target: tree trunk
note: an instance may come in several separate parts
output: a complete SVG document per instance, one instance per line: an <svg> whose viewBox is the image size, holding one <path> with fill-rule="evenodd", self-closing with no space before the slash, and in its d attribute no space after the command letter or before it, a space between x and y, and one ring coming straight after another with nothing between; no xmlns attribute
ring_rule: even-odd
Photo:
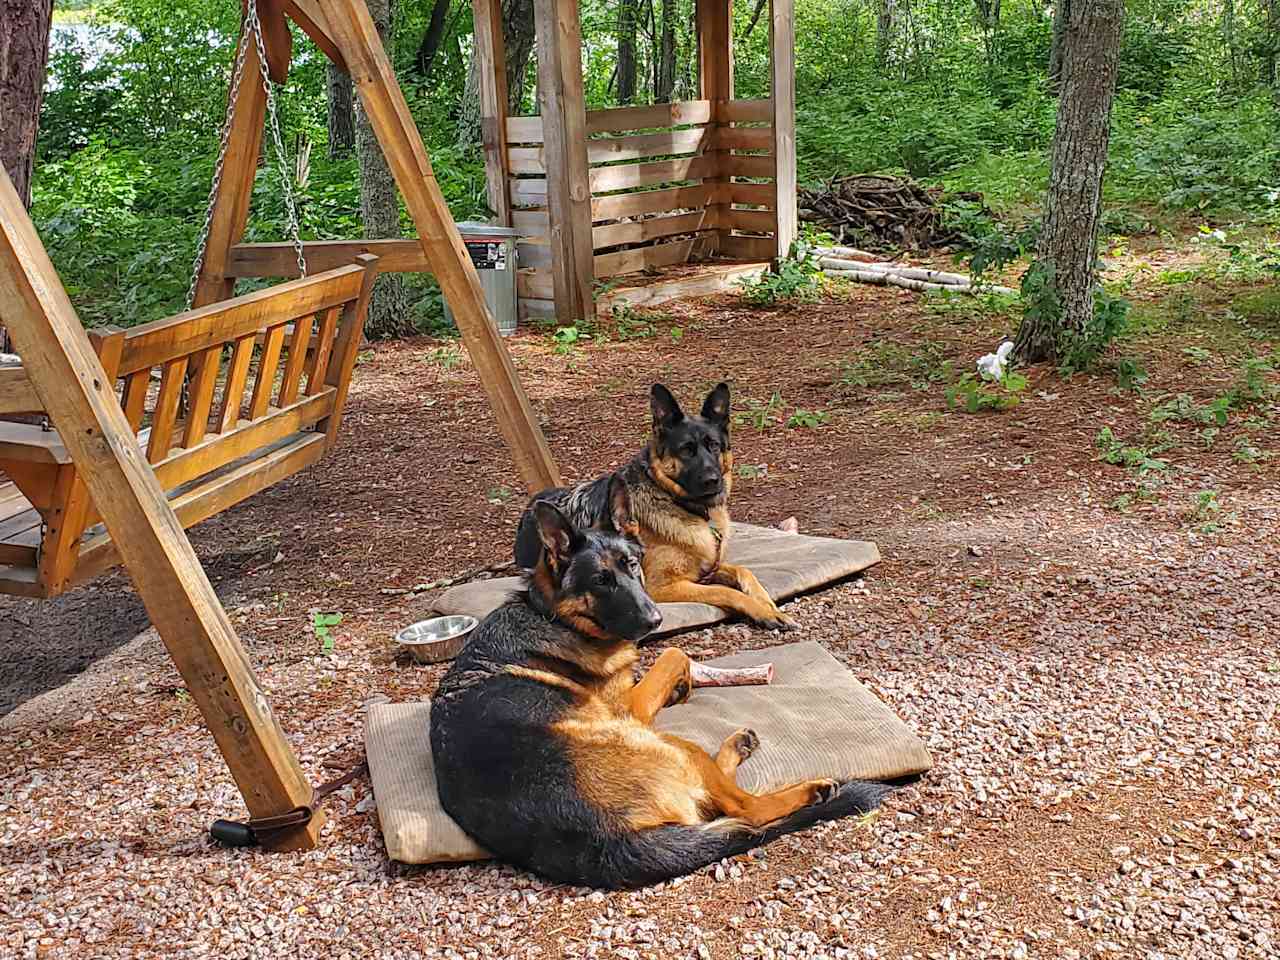
<svg viewBox="0 0 1280 960"><path fill-rule="evenodd" d="M1109 136L1109 117L1115 89L1124 9L1122 0L1074 0L1064 29L1060 93L1045 217L1035 260L1027 274L1038 277L1045 286L1027 306L1015 343L1015 357L1023 363L1057 359L1063 333L1085 331L1094 320L1098 231L1101 214L1101 194Z"/></svg>
<svg viewBox="0 0 1280 960"><path fill-rule="evenodd" d="M1054 13L1052 28L1050 56L1048 71L1049 89L1056 96L1061 86L1066 27L1070 12L1072 0L1058 0Z"/></svg>
<svg viewBox="0 0 1280 960"><path fill-rule="evenodd" d="M662 0L662 18L661 41L659 65L655 82L654 101L660 103L670 102L674 88L676 71L676 53L675 30L676 8L675 0Z"/></svg>
<svg viewBox="0 0 1280 960"><path fill-rule="evenodd" d="M997 66L1000 19L1001 13L1001 0L974 0L982 36L989 83L994 84Z"/></svg>
<svg viewBox="0 0 1280 960"><path fill-rule="evenodd" d="M503 26L508 86L508 114L515 117L523 114L527 83L528 67L534 48L536 37L533 13L533 0L503 0ZM480 142L478 65L472 55L469 65L457 123L457 144L464 149Z"/></svg>
<svg viewBox="0 0 1280 960"><path fill-rule="evenodd" d="M876 62L880 73L886 74L897 28L897 7L896 0L878 0L877 9Z"/></svg>
<svg viewBox="0 0 1280 960"><path fill-rule="evenodd" d="M354 102L352 81L350 75L330 62L326 68L328 147L328 154L331 159L349 156L354 146L355 139L354 124Z"/></svg>
<svg viewBox="0 0 1280 960"><path fill-rule="evenodd" d="M363 107L356 114L356 149L360 172L361 204L364 237L368 239L393 238L401 236L398 194L395 181ZM400 274L383 273L376 280L367 315L365 331L370 338L387 338L413 333L407 289ZM372 18L377 28L384 48L392 50L393 0L366 0Z"/></svg>
<svg viewBox="0 0 1280 960"><path fill-rule="evenodd" d="M38 124L47 64L52 13L52 0L0 0L0 160L12 181L16 191L29 209L31 201L31 186Z"/></svg>
<svg viewBox="0 0 1280 960"><path fill-rule="evenodd" d="M415 68L418 76L424 79L429 77L432 64L438 51L445 32L447 14L450 7L450 0L435 0L427 28L424 33L415 56Z"/></svg>
<svg viewBox="0 0 1280 960"><path fill-rule="evenodd" d="M617 99L620 104L631 104L635 99L637 83L637 62L636 51L637 29L637 0L619 0L618 11L617 43L618 55L616 70L617 82Z"/></svg>

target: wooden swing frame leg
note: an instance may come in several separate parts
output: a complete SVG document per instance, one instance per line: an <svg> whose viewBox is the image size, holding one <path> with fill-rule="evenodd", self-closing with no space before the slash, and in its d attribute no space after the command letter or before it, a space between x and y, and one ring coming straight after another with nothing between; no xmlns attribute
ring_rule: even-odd
<svg viewBox="0 0 1280 960"><path fill-rule="evenodd" d="M95 506L99 509L148 612L225 758L253 819L280 816L313 804L313 792L253 673L247 655L149 465L144 460L107 375L84 330L9 178L0 170L0 300L32 386L61 437ZM318 809L308 822L263 838L273 850L313 848L325 818Z"/></svg>

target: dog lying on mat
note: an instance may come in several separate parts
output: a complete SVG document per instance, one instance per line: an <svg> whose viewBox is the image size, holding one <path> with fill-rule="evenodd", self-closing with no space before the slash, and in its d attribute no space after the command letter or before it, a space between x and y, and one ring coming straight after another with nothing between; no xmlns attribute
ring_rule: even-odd
<svg viewBox="0 0 1280 960"><path fill-rule="evenodd" d="M643 548L635 536L578 529L552 504L538 501L531 510L540 553L526 579L527 588L482 621L438 688L431 711L431 742L440 799L446 812L489 853L556 881L607 888L636 887L681 875L819 822L873 809L887 790L878 784L813 779L762 795L752 795L736 785L735 770L760 744L753 731L742 728L725 740L714 757L693 743L653 730L653 719L662 707L687 700L692 687L689 657L669 648L638 683L633 676L637 642L661 625L659 609L644 591ZM615 476L606 490L611 514L621 530L635 531L626 484Z"/></svg>
<svg viewBox="0 0 1280 960"><path fill-rule="evenodd" d="M767 591L747 568L723 562L730 532L728 501L732 486L732 456L729 431L730 401L728 384L721 383L706 397L700 415L686 415L667 387L656 383L651 390L652 432L648 446L618 472L629 488L639 538L645 547L644 571L650 596L657 602L692 602L709 604L746 617L769 629L795 629L796 623L779 610ZM518 566L527 570L537 562L540 546L532 509L538 502L553 502L579 527L626 533L611 511L608 493L613 473L571 488L557 488L537 493L522 518L516 536L515 559Z"/></svg>

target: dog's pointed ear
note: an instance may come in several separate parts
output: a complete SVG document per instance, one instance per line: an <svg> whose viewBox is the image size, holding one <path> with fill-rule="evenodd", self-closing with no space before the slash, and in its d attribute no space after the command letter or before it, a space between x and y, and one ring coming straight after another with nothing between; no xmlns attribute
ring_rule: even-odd
<svg viewBox="0 0 1280 960"><path fill-rule="evenodd" d="M701 413L703 418L724 426L728 424L730 409L730 393L728 383L721 382L709 393L704 402Z"/></svg>
<svg viewBox="0 0 1280 960"><path fill-rule="evenodd" d="M543 554L552 570L562 571L582 538L570 522L556 506L544 501L538 501L534 506L534 515Z"/></svg>
<svg viewBox="0 0 1280 960"><path fill-rule="evenodd" d="M615 530L620 534L637 541L639 540L639 529L635 519L628 485L620 473L614 473L611 477L608 490L608 501L611 519Z"/></svg>
<svg viewBox="0 0 1280 960"><path fill-rule="evenodd" d="M654 384L651 389L651 408L654 432L658 437L685 417L674 395L662 384Z"/></svg>

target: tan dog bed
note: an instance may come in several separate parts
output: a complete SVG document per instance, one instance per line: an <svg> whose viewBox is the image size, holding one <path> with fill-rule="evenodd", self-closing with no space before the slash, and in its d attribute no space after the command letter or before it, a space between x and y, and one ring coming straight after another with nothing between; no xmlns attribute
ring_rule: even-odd
<svg viewBox="0 0 1280 960"><path fill-rule="evenodd" d="M696 742L712 753L731 732L748 725L758 733L762 745L739 769L736 780L745 788L757 793L815 777L893 781L928 771L932 762L921 740L895 715L817 642L804 642L712 660L714 666L744 666L772 662L775 669L771 686L696 689L688 703L662 710L654 726ZM366 752L388 855L395 861L414 864L481 860L489 858L440 807L429 743L430 702L371 705L366 722Z"/></svg>
<svg viewBox="0 0 1280 960"><path fill-rule="evenodd" d="M751 569L776 603L845 579L879 562L880 556L875 543L802 535L741 523L734 523L725 561ZM468 614L480 620L523 586L519 577L507 577L461 584L448 590L434 602L433 609L441 615ZM729 614L717 607L696 603L665 603L660 605L664 620L656 636L664 636L717 623L729 618Z"/></svg>

